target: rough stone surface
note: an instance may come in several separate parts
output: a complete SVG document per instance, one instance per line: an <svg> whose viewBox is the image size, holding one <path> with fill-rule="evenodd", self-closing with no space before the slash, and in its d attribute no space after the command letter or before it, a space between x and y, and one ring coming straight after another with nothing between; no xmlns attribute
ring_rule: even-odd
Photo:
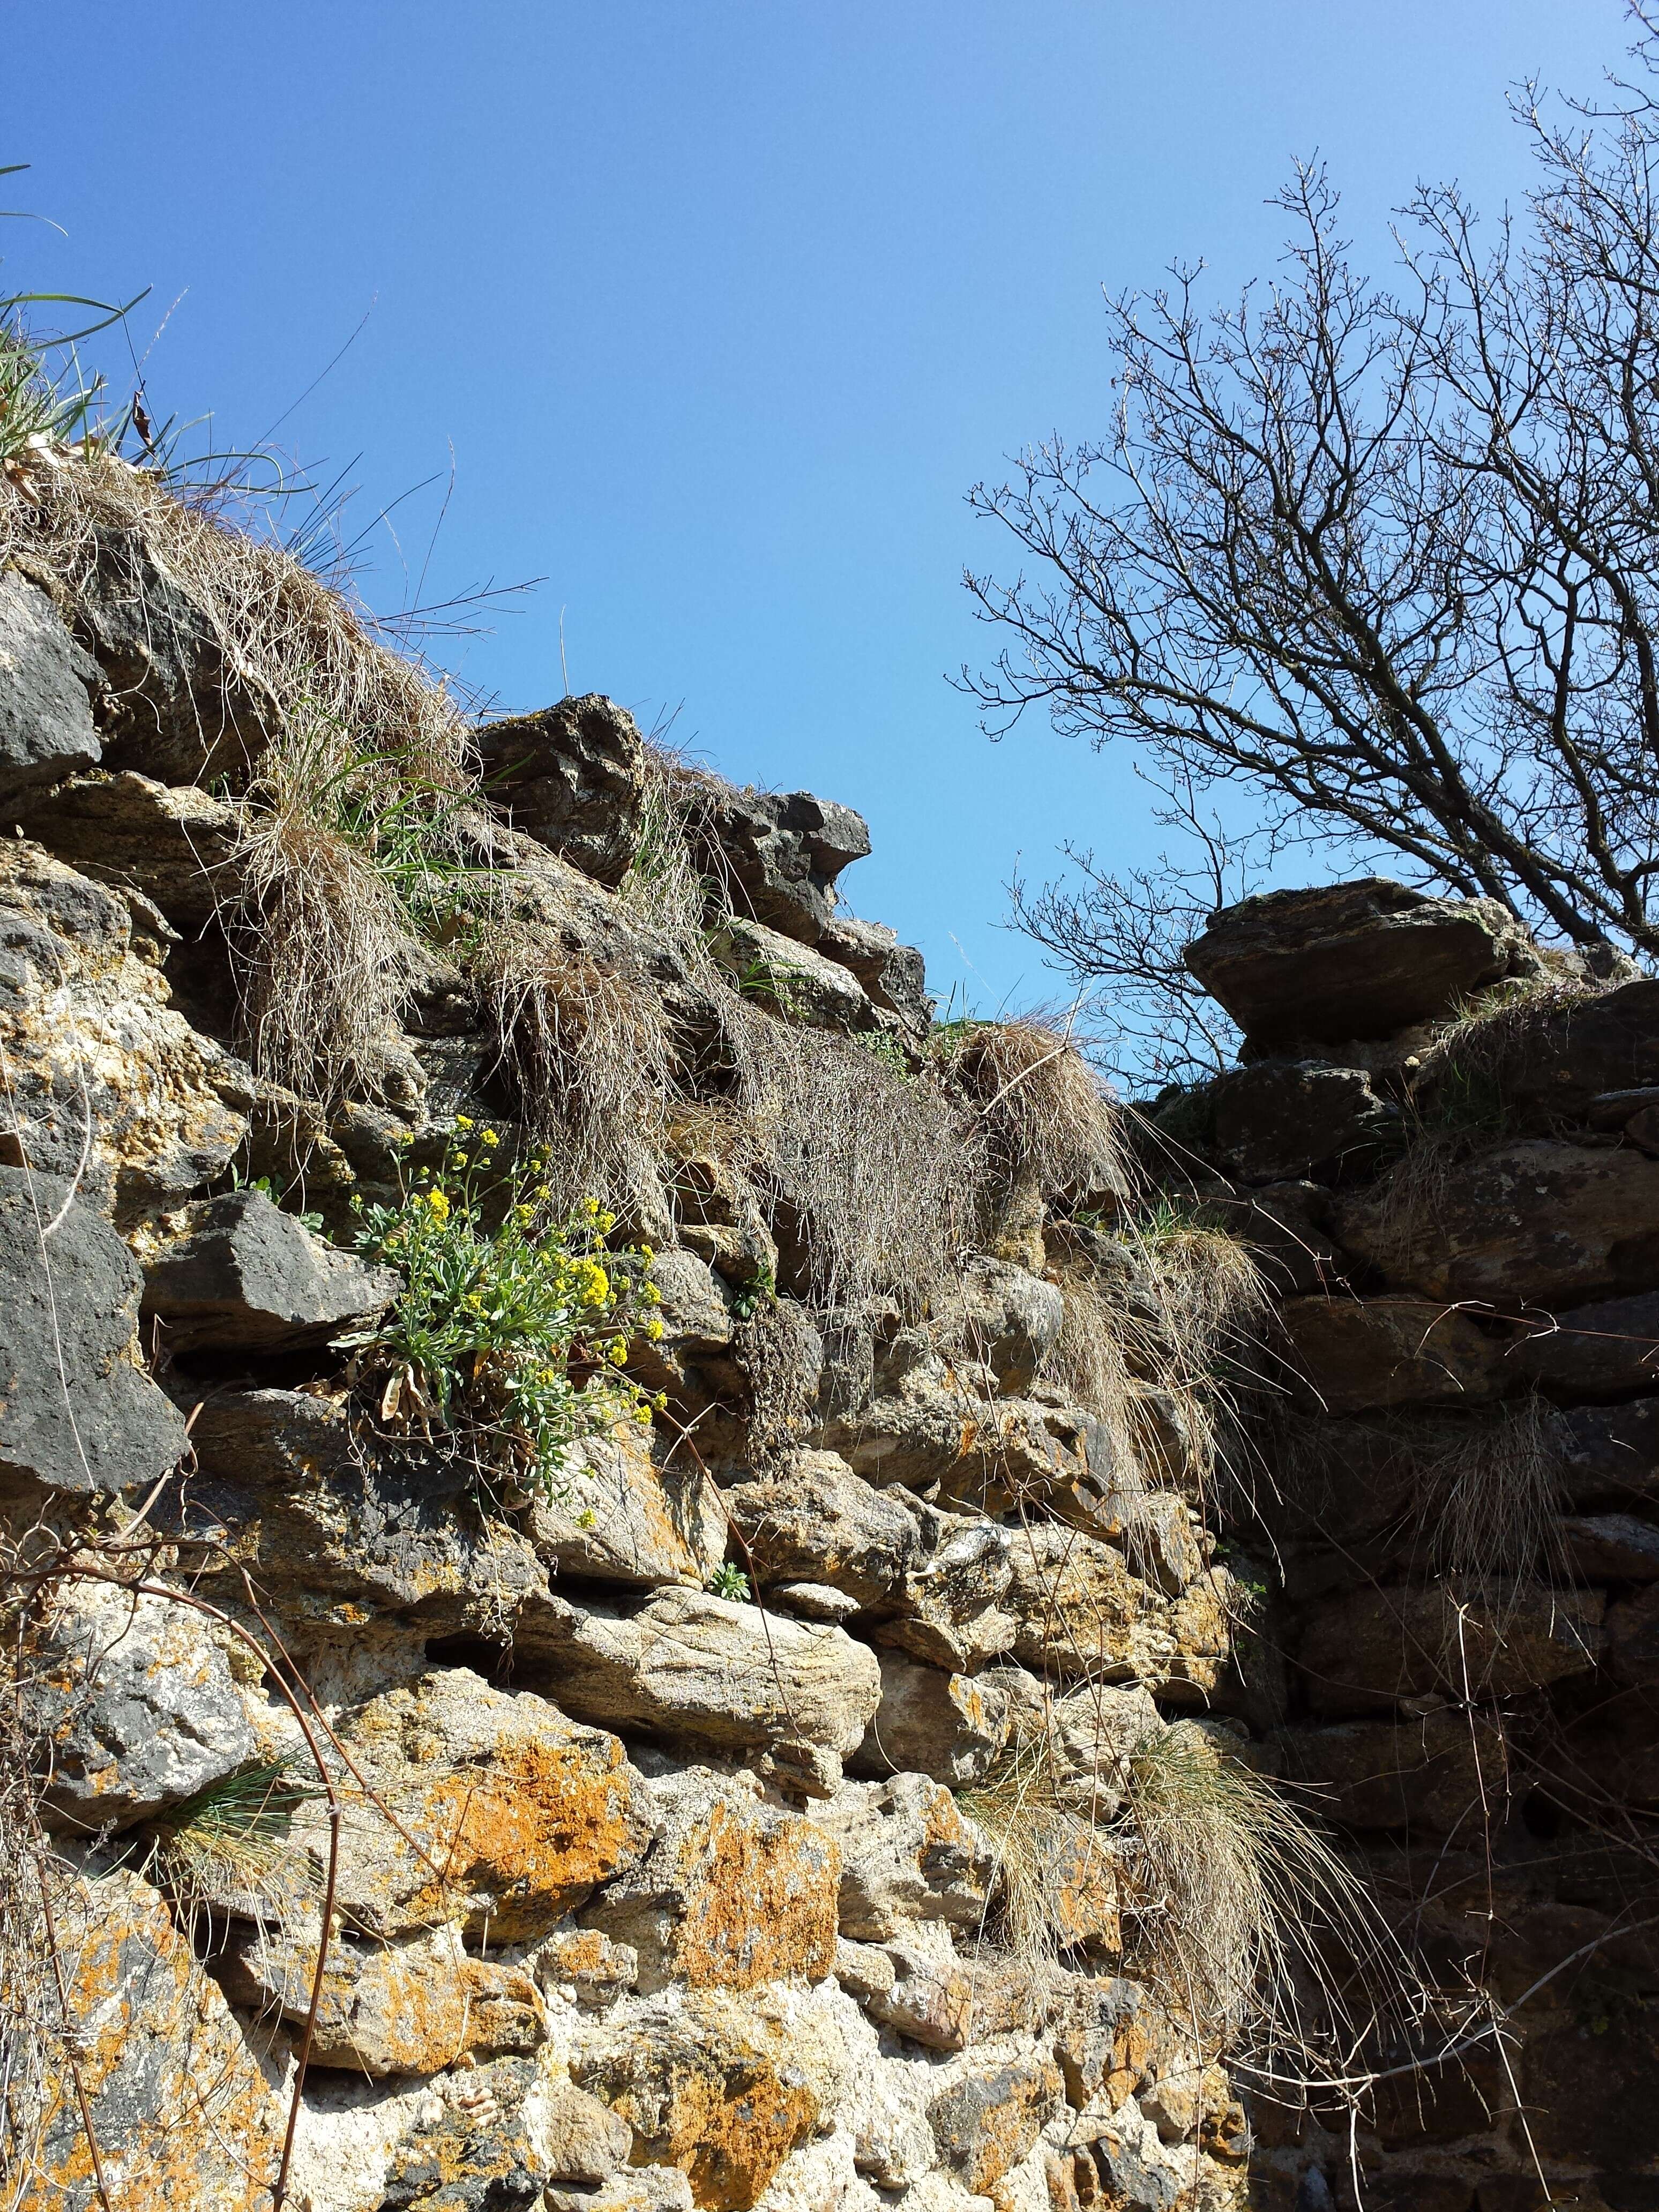
<svg viewBox="0 0 1659 2212"><path fill-rule="evenodd" d="M82 2024L76 2070L88 2105L111 2201L126 2212L252 2212L269 2204L285 2113L218 1988L198 1964L158 1893L130 1871L72 1881L58 1904L59 1955L64 1965L71 2016ZM65 2069L53 2081L38 2160L38 2203L94 2212L100 2201L73 2079Z"/></svg>
<svg viewBox="0 0 1659 2212"><path fill-rule="evenodd" d="M901 1591L906 1573L921 1559L922 1542L916 1519L904 1506L855 1475L837 1453L811 1451L797 1455L786 1473L771 1479L738 1485L726 1493L726 1504L762 1587L807 1578L843 1591L864 1607L878 1607Z"/></svg>
<svg viewBox="0 0 1659 2212"><path fill-rule="evenodd" d="M95 764L100 754L88 695L97 677L95 663L75 645L47 594L13 569L0 570L0 805L9 806L43 787Z"/></svg>
<svg viewBox="0 0 1659 2212"><path fill-rule="evenodd" d="M726 881L738 908L769 927L807 945L817 945L836 914L835 884L844 867L871 851L866 824L852 810L803 792L777 794L744 791L700 778L687 790L687 825L710 871Z"/></svg>
<svg viewBox="0 0 1659 2212"><path fill-rule="evenodd" d="M797 1974L820 1980L833 1966L841 1863L836 1844L814 1822L760 1802L758 1789L746 1775L728 1780L695 1767L663 1778L649 1793L659 1820L657 1834L640 1865L611 1881L584 1916L587 1923L635 1953L640 1990L651 1993L678 1979L690 1987L741 1989Z"/></svg>
<svg viewBox="0 0 1659 2212"><path fill-rule="evenodd" d="M890 1651L880 1654L882 1698L866 1737L848 1764L854 1773L877 1775L922 1772L953 1787L983 1778L1007 1741L1010 1722L1007 1698L994 1674L974 1678L944 1672Z"/></svg>
<svg viewBox="0 0 1659 2212"><path fill-rule="evenodd" d="M1214 1147L1225 1166L1248 1182L1275 1182L1307 1177L1323 1182L1351 1181L1370 1171L1400 1148L1404 1138L1402 1117L1397 1106L1378 1096L1364 1070L1327 1066L1318 1061L1273 1061L1231 1071L1212 1087Z"/></svg>
<svg viewBox="0 0 1659 2212"><path fill-rule="evenodd" d="M254 1760L257 1746L224 1650L203 1615L185 1605L98 1583L68 1583L34 1638L25 1702L28 1720L50 1742L50 1779L41 1803L48 1822L67 1833L86 1836L123 1828L201 1791Z"/></svg>
<svg viewBox="0 0 1659 2212"><path fill-rule="evenodd" d="M598 694L566 698L539 712L485 723L475 732L475 741L492 796L516 827L545 844L590 876L610 885L620 881L634 855L643 823L648 774L646 746L631 714Z"/></svg>
<svg viewBox="0 0 1659 2212"><path fill-rule="evenodd" d="M1588 1672L1601 1655L1604 1601L1598 1593L1553 1590L1542 1585L1447 1583L1358 1594L1312 1611L1307 1620L1297 1658L1311 1704L1320 1711L1362 1713L1400 1698L1469 1691L1498 1696Z"/></svg>
<svg viewBox="0 0 1659 2212"><path fill-rule="evenodd" d="M263 1354L326 1342L331 1335L374 1321L390 1306L402 1288L401 1278L390 1269L370 1267L314 1236L258 1189L246 1188L197 1202L185 1212L183 1237L161 1249L145 1272L143 1318L161 1322L167 1347L174 1352L207 1347Z"/></svg>
<svg viewBox="0 0 1659 2212"><path fill-rule="evenodd" d="M238 889L234 856L244 821L240 808L196 785L170 786L130 770L112 773L100 769L75 777L60 789L21 803L20 818L29 836L84 874L113 887L131 885L153 902L183 936L206 931L234 901Z"/></svg>
<svg viewBox="0 0 1659 2212"><path fill-rule="evenodd" d="M1358 1298L1318 1296L1288 1298L1280 1309L1291 1388L1301 1401L1335 1416L1401 1406L1460 1406L1496 1399L1522 1388L1525 1370L1509 1355L1522 1330L1495 1324L1436 1300L1394 1297Z"/></svg>
<svg viewBox="0 0 1659 2212"><path fill-rule="evenodd" d="M1298 1041L1375 1038L1446 1013L1462 997L1506 975L1539 964L1516 925L1494 901L1433 898L1381 878L1334 886L1267 893L1212 914L1203 934L1186 949L1186 963L1205 988L1224 1006L1253 1043L1264 1047Z"/></svg>
<svg viewBox="0 0 1659 2212"><path fill-rule="evenodd" d="M527 1531L538 1556L559 1572L641 1589L674 1582L700 1588L726 1554L729 1531L720 1492L694 1462L683 1468L656 1465L646 1440L621 1423L613 1436L586 1439L570 1451L552 1489L538 1492L528 1510Z"/></svg>
<svg viewBox="0 0 1659 2212"><path fill-rule="evenodd" d="M153 1482L181 1457L187 1445L184 1420L138 1364L136 1326L142 1277L131 1253L111 1229L76 1197L71 1182L0 1164L0 1304L6 1320L0 1332L0 1486L97 1494Z"/></svg>
<svg viewBox="0 0 1659 2212"><path fill-rule="evenodd" d="M834 1837L841 1850L840 1924L842 1933L857 1940L884 1942L921 1922L942 1922L963 1928L975 1925L985 1913L992 1869L991 1852L982 1834L963 1816L950 1790L921 1775L908 1773L879 1784L848 1783L812 1815Z"/></svg>
<svg viewBox="0 0 1659 2212"><path fill-rule="evenodd" d="M807 1624L700 1592L665 1588L632 1615L578 1608L553 1598L527 1612L520 1623L520 1647L540 1663L556 1667L559 1697L570 1711L603 1724L671 1733L720 1749L756 1756L763 1766L790 1775L815 1790L832 1789L839 1778L841 1757L856 1747L880 1699L879 1674L874 1654L838 1628Z"/></svg>

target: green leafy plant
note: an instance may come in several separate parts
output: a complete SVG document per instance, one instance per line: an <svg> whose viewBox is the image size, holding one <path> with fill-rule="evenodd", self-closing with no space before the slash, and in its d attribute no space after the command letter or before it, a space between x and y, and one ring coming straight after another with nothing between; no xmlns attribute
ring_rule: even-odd
<svg viewBox="0 0 1659 2212"><path fill-rule="evenodd" d="M731 1311L739 1321L748 1321L766 1306L775 1304L777 1294L775 1270L769 1265L759 1269L732 1300Z"/></svg>
<svg viewBox="0 0 1659 2212"><path fill-rule="evenodd" d="M750 1599L750 1586L747 1574L732 1562L722 1562L714 1569L708 1577L706 1587L710 1594L732 1601L745 1602Z"/></svg>
<svg viewBox="0 0 1659 2212"><path fill-rule="evenodd" d="M440 1170L421 1170L396 1205L362 1206L356 1246L369 1259L397 1267L405 1279L402 1295L380 1323L336 1341L354 1352L354 1378L373 1388L382 1420L465 1437L483 1470L521 1474L550 1492L569 1447L627 1419L648 1425L654 1401L623 1372L633 1339L661 1337L649 1246L610 1247L616 1218L591 1197L568 1212L556 1206L540 1154L510 1173L495 1168L499 1134L458 1115L455 1139Z"/></svg>

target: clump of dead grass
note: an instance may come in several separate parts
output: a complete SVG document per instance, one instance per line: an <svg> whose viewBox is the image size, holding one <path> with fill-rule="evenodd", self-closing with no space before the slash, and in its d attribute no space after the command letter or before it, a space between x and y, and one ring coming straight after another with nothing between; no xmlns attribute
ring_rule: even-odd
<svg viewBox="0 0 1659 2212"><path fill-rule="evenodd" d="M938 1033L936 1056L972 1104L981 1125L986 1164L1006 1193L1032 1185L1044 1197L1066 1194L1093 1203L1121 1201L1128 1194L1130 1180L1124 1140L1115 1108L1068 1030L1031 1017L998 1022L969 1020L951 1024Z"/></svg>
<svg viewBox="0 0 1659 2212"><path fill-rule="evenodd" d="M1076 1923L1064 1911L1066 1897L1083 1900L1091 1891L1114 1907L1117 1893L1116 1865L1108 1832L1089 1813L1066 1801L1046 1733L1037 1730L1003 1754L981 1783L957 1791L958 1803L989 1844L993 1864L992 1905L984 1931L996 1947L1037 1972L1057 1964L1077 1943Z"/></svg>
<svg viewBox="0 0 1659 2212"><path fill-rule="evenodd" d="M1216 1731L1180 1721L1146 1738L1126 1760L1124 1808L1119 1821L1131 1961L1190 2018L1224 2030L1308 2050L1316 2033L1309 2003L1327 2019L1344 2017L1343 1982L1356 1962L1370 1961L1393 1946L1370 1894L1328 1842L1281 1789L1218 1741Z"/></svg>
<svg viewBox="0 0 1659 2212"><path fill-rule="evenodd" d="M811 1302L822 1309L860 1309L884 1292L914 1311L925 1304L954 1256L971 1242L980 1188L981 1159L976 1124L931 1069L907 1075L883 1056L837 1033L793 1026L731 995L727 1018L740 1039L746 1167L775 1220L786 1214L805 1255Z"/></svg>
<svg viewBox="0 0 1659 2212"><path fill-rule="evenodd" d="M661 1168L674 1084L674 1042L667 1009L650 978L564 946L556 937L509 921L489 932L471 969L497 1037L499 1060L518 1092L525 1120L548 1146L548 1176L556 1202L570 1206L592 1196L635 1222L664 1216Z"/></svg>
<svg viewBox="0 0 1659 2212"><path fill-rule="evenodd" d="M188 1910L235 1899L240 1905L270 1904L274 1912L281 1910L280 1879L296 1856L289 1838L293 1814L320 1793L316 1787L298 1783L283 1760L262 1764L215 1783L158 1818L151 1826L152 1844L146 1871Z"/></svg>
<svg viewBox="0 0 1659 2212"><path fill-rule="evenodd" d="M1565 1557L1559 1522L1562 1470L1551 1407L1534 1393L1484 1419L1432 1427L1413 1455L1411 1528L1413 1553L1437 1572L1505 1576L1530 1573L1543 1568L1565 1577Z"/></svg>

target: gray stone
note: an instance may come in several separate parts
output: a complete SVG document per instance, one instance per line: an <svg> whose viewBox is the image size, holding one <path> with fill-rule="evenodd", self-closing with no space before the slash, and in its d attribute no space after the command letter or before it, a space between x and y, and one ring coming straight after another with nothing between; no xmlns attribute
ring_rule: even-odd
<svg viewBox="0 0 1659 2212"><path fill-rule="evenodd" d="M1404 1297L1358 1298L1316 1295L1288 1298L1279 1309L1293 1397L1303 1405L1336 1416L1401 1406L1466 1406L1518 1392L1528 1380L1528 1368L1515 1349L1525 1330L1490 1324L1441 1300Z"/></svg>
<svg viewBox="0 0 1659 2212"><path fill-rule="evenodd" d="M41 1799L44 1818L56 1830L83 1835L125 1827L198 1793L253 1761L258 1747L224 1652L204 1617L188 1606L89 1581L67 1583L40 1629L25 1703L28 1722L51 1746L51 1774Z"/></svg>
<svg viewBox="0 0 1659 2212"><path fill-rule="evenodd" d="M1380 1720L1357 1719L1322 1727L1281 1729L1272 1739L1290 1781L1310 1790L1322 1814L1347 1827L1382 1832L1408 1829L1427 1835L1455 1837L1477 1820L1483 1800L1500 1801L1508 1786L1504 1743L1492 1721L1479 1713L1443 1705L1425 1714Z"/></svg>
<svg viewBox="0 0 1659 2212"><path fill-rule="evenodd" d="M1016 1397L1029 1391L1058 1339L1064 1322L1064 1298L1058 1285L1009 1262L976 1256L968 1263L942 1318L938 1340L960 1347L990 1370L1001 1392Z"/></svg>
<svg viewBox="0 0 1659 2212"><path fill-rule="evenodd" d="M207 1347L265 1354L325 1343L331 1336L379 1318L400 1294L403 1279L392 1270L370 1267L314 1236L263 1192L251 1187L198 1202L187 1209L182 1239L162 1249L147 1268L143 1306L145 1321L160 1321L166 1346L175 1352Z"/></svg>
<svg viewBox="0 0 1659 2212"><path fill-rule="evenodd" d="M861 1480L835 1452L811 1451L798 1454L783 1474L768 1480L737 1485L726 1492L726 1504L761 1586L806 1581L830 1585L866 1607L879 1606L899 1594L906 1574L921 1560L923 1542L915 1516L893 1498Z"/></svg>
<svg viewBox="0 0 1659 2212"><path fill-rule="evenodd" d="M100 756L88 694L97 679L96 664L74 643L47 594L13 569L0 570L0 805L9 806L33 792L95 764Z"/></svg>
<svg viewBox="0 0 1659 2212"><path fill-rule="evenodd" d="M1496 901L1431 897L1385 878L1370 878L1339 885L1271 892L1212 914L1203 934L1185 949L1185 964L1260 1048L1305 1041L1376 1038L1449 1012L1460 999L1510 974L1539 972L1539 957L1522 928Z"/></svg>
<svg viewBox="0 0 1659 2212"><path fill-rule="evenodd" d="M682 787L681 807L694 843L707 871L722 884L734 909L804 945L817 945L836 911L835 883L844 867L871 851L866 824L852 810L804 792L779 794L737 790L716 778L687 775Z"/></svg>
<svg viewBox="0 0 1659 2212"><path fill-rule="evenodd" d="M1659 1579L1659 1527L1627 1514L1565 1517L1559 1523L1560 1537L1571 1569L1587 1582L1651 1582Z"/></svg>
<svg viewBox="0 0 1659 2212"><path fill-rule="evenodd" d="M1053 2060L1042 2051L1023 2051L1003 2057L984 2056L960 2062L951 2069L950 2082L930 2100L928 2115L943 2160L971 2194L985 2194L1030 2150L1046 2122L1064 2105L1062 2078Z"/></svg>
<svg viewBox="0 0 1659 2212"><path fill-rule="evenodd" d="M191 936L208 927L234 898L238 884L232 859L243 826L241 809L195 785L169 786L137 773L95 771L79 776L25 807L19 816L28 834L59 858L100 882L137 886L178 930Z"/></svg>
<svg viewBox="0 0 1659 2212"><path fill-rule="evenodd" d="M747 916L732 915L724 918L713 941L715 954L744 994L775 1007L786 1020L802 1025L842 1032L867 1032L880 1029L883 1021L855 975L806 944Z"/></svg>
<svg viewBox="0 0 1659 2212"><path fill-rule="evenodd" d="M863 1741L848 1763L850 1772L870 1777L917 1771L954 1787L981 1780L1009 1739L1009 1701L994 1673L969 1678L917 1663L892 1651L880 1654L882 1699Z"/></svg>
<svg viewBox="0 0 1659 2212"><path fill-rule="evenodd" d="M1565 1401L1613 1400L1659 1388L1659 1291L1599 1301L1560 1310L1551 1323L1546 1316L1534 1316L1532 1328L1516 1346L1510 1361L1517 1384L1529 1385Z"/></svg>
<svg viewBox="0 0 1659 2212"><path fill-rule="evenodd" d="M1365 1072L1311 1061L1270 1060L1229 1072L1212 1085L1214 1149L1226 1167L1248 1182L1278 1182L1306 1177L1325 1182L1352 1180L1373 1173L1383 1159L1402 1148L1406 1136L1400 1108L1377 1096Z"/></svg>
<svg viewBox="0 0 1659 2212"><path fill-rule="evenodd" d="M839 1628L805 1623L698 1591L671 1588L657 1590L636 1613L579 1608L557 1597L531 1600L520 1617L516 1640L521 1662L546 1668L561 1705L578 1717L735 1753L803 1789L832 1790L840 1779L842 1755L856 1748L880 1699L876 1656Z"/></svg>
<svg viewBox="0 0 1659 2212"><path fill-rule="evenodd" d="M609 884L619 883L635 855L643 823L648 773L646 744L628 711L598 694L566 698L538 712L483 724L473 734L490 794L509 815L514 827L537 839L592 878Z"/></svg>
<svg viewBox="0 0 1659 2212"><path fill-rule="evenodd" d="M983 1923L994 1867L993 1856L983 1834L963 1815L950 1790L923 1775L908 1773L883 1783L849 1783L811 1811L811 1817L832 1834L842 1849L841 1932L855 1940L884 1943L920 1922L938 1922L968 1929Z"/></svg>
<svg viewBox="0 0 1659 2212"><path fill-rule="evenodd" d="M96 530L94 565L75 599L75 632L99 664L102 680L94 708L103 740L104 766L136 769L168 783L183 785L244 768L262 752L270 731L281 726L281 714L267 692L228 659L210 617L157 557L140 530L106 527Z"/></svg>
<svg viewBox="0 0 1659 2212"><path fill-rule="evenodd" d="M138 1267L119 1237L56 1178L0 1165L0 1486L44 1486L70 1492L109 1492L153 1481L181 1458L188 1444L183 1418L137 1364L135 1330L141 1281Z"/></svg>
<svg viewBox="0 0 1659 2212"><path fill-rule="evenodd" d="M913 1506L923 1544L922 1563L906 1576L887 1615L873 1632L878 1641L902 1649L927 1664L955 1672L973 1673L1013 1645L1016 1622L1004 1602L1012 1578L1010 1533L983 1519L947 1512L917 1502ZM905 1492L896 1489L890 1495L902 1499Z"/></svg>
<svg viewBox="0 0 1659 2212"><path fill-rule="evenodd" d="M1583 1407L1554 1414L1550 1432L1558 1455L1562 1498L1577 1512L1659 1508L1659 1399L1645 1398L1608 1407Z"/></svg>
<svg viewBox="0 0 1659 2212"><path fill-rule="evenodd" d="M916 948L899 943L895 932L883 924L858 920L839 909L832 915L815 949L853 971L876 1006L898 1016L906 1027L920 1036L927 1031L935 1002L927 994L924 957Z"/></svg>

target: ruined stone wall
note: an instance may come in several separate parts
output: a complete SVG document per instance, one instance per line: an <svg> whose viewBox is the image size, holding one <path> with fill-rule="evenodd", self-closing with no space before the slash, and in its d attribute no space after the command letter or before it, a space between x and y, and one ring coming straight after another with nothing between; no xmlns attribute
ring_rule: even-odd
<svg viewBox="0 0 1659 2212"><path fill-rule="evenodd" d="M1518 2212L1546 2201L1631 2212L1659 2202L1659 982L1538 951L1489 902L1435 900L1376 881L1260 898L1214 917L1188 963L1247 1032L1242 1064L1212 1083L1164 1096L1153 1116L1214 1208L1255 1238L1279 1292L1277 1403L1265 1404L1233 1533L1262 1592L1258 1637L1245 1664L1255 1732L1282 1775L1310 1787L1360 1856L1424 1983L1416 2006L1397 2006L1370 2063L1384 2079L1300 2112L1254 2100L1255 2200L1271 2206L1354 2202L1442 2212Z"/></svg>
<svg viewBox="0 0 1659 2212"><path fill-rule="evenodd" d="M749 794L653 757L625 713L592 698L477 733L487 782L457 809L444 921L383 955L345 906L368 833L337 821L287 890L324 885L307 927L344 927L359 1027L326 1090L286 1085L251 1058L249 1009L270 975L247 870L275 805L262 766L306 708L249 662L225 604L131 525L57 538L38 519L84 458L50 455L0 490L16 556L0 576L0 1455L9 1717L2 1757L9 2207L186 2211L269 2204L285 2154L287 2202L319 2212L544 2206L594 2212L977 2212L1231 2202L1250 2144L1215 2020L1187 2018L1150 1939L1171 1908L1148 1887L1133 1796L1142 1749L1206 1712L1225 1671L1236 1591L1205 1522L1182 1408L1139 1355L1142 1455L1058 1363L1068 1296L1122 1194L1084 1142L1104 1110L1061 1039L1024 1039L1025 1074L1005 1073L1006 1036L935 1038L919 957L837 903L836 877L868 847L859 817L805 794ZM574 1444L547 1481L468 1457L409 1377L366 1376L349 1348L400 1296L400 1274L353 1249L353 1229L480 1130L499 1153L611 1176L617 1243L647 1244L660 1327L633 1339L626 1371L655 1413ZM877 1102L957 1132L974 1234L926 1284L859 1268L857 1241L800 1160L831 1177ZM753 1054L806 1054L845 1126L780 1139L746 1125L735 1037ZM228 538L207 548L257 608L300 581ZM692 854L695 927L639 892L668 849ZM531 1121L531 1073L568 1049L578 1079ZM1025 1826L997 1789L1036 1761L1048 1793ZM530 972L544 980L542 1032L501 1025ZM290 788L284 831L321 821L327 792ZM330 653L370 651L301 592ZM625 1050L593 1043L605 1008L634 1022ZM1126 1313L1144 1291L1127 1248L1112 1278ZM1012 1911L1015 1850L1043 1926ZM378 738L398 680L374 663ZM380 989L395 1018L362 1030Z"/></svg>

